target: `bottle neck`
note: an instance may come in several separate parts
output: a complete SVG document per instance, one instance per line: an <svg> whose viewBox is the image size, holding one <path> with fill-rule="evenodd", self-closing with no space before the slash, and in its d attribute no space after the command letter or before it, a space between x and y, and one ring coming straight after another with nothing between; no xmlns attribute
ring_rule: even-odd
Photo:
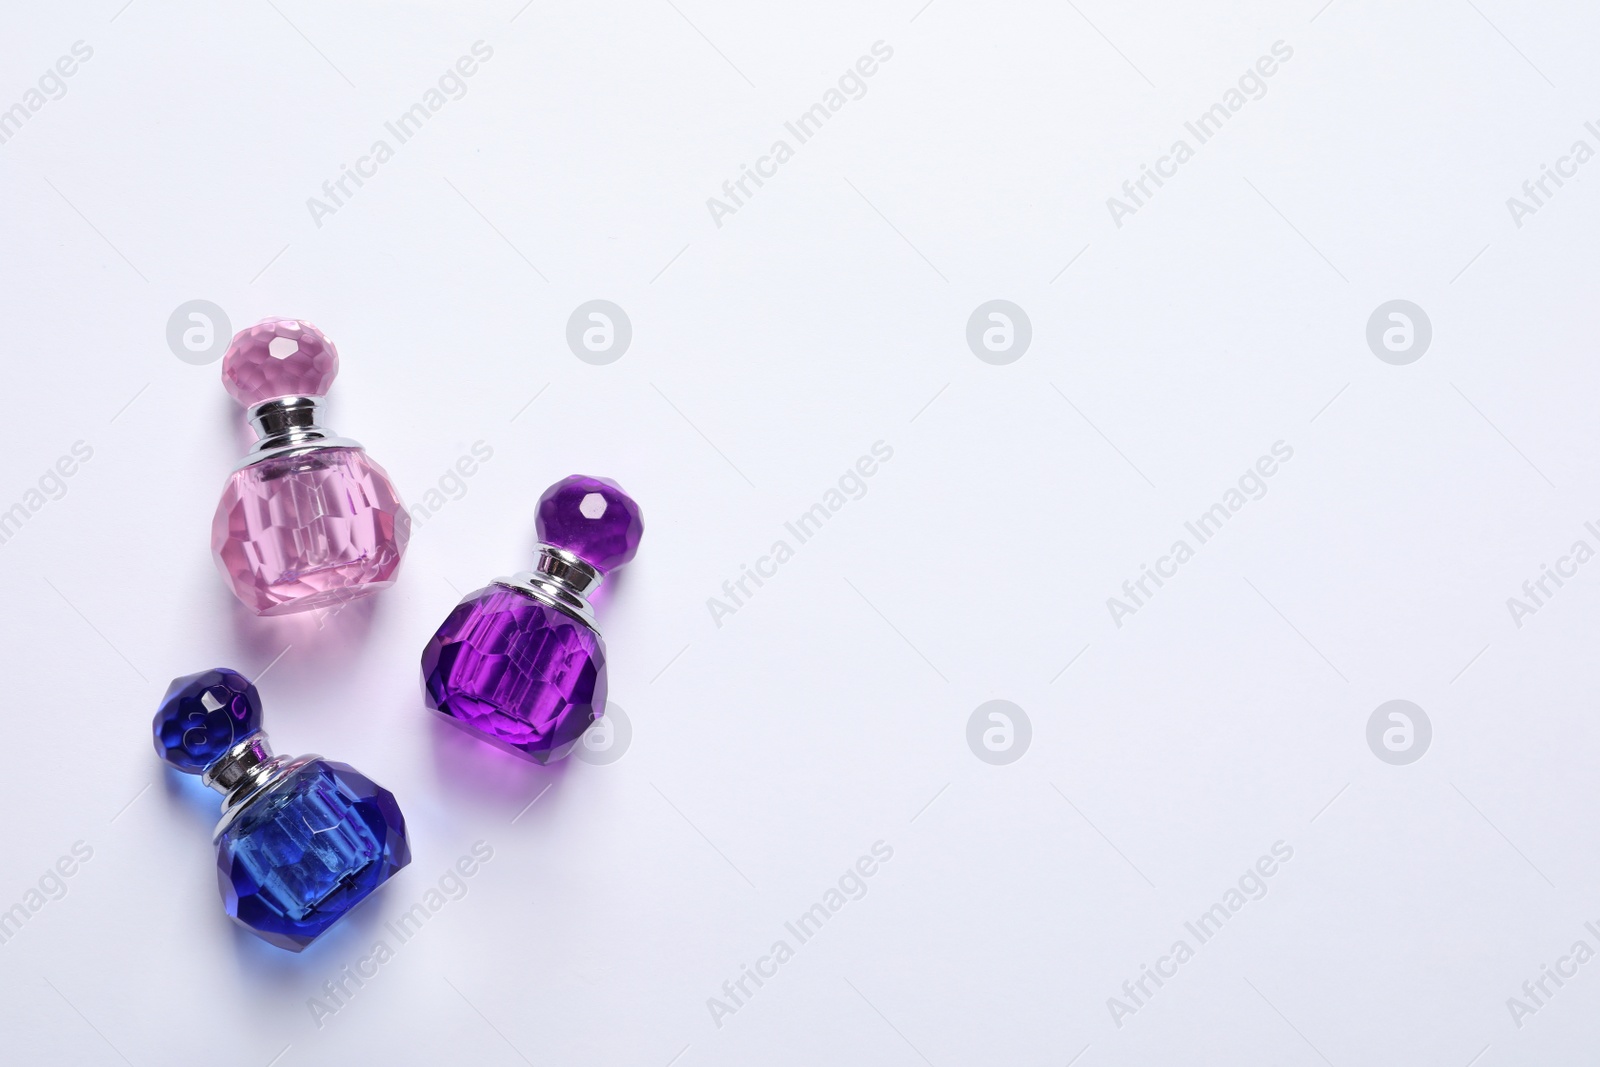
<svg viewBox="0 0 1600 1067"><path fill-rule="evenodd" d="M214 829L213 838L219 837L251 803L296 771L321 757L316 755L293 757L274 755L265 734L259 731L234 744L224 755L207 767L200 777L203 782L223 795L220 820Z"/></svg>
<svg viewBox="0 0 1600 1067"><path fill-rule="evenodd" d="M263 460L328 448L361 448L359 442L341 437L319 425L318 418L325 398L313 396L283 396L260 402L247 409L246 417L258 439L236 469L245 467Z"/></svg>
<svg viewBox="0 0 1600 1067"><path fill-rule="evenodd" d="M568 614L592 629L596 628L592 606L587 598L604 580L604 574L572 552L552 545L540 543L534 570L519 573L509 578L498 579L499 583L519 590L547 605Z"/></svg>

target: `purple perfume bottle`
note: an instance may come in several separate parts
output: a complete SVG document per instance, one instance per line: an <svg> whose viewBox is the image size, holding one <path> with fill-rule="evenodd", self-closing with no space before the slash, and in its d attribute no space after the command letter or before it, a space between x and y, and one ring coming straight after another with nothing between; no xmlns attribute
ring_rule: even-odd
<svg viewBox="0 0 1600 1067"><path fill-rule="evenodd" d="M237 333L222 361L222 379L227 390L245 409L259 439L231 475L213 519L212 544L219 567L238 599L258 615L278 615L328 607L392 586L410 534L410 519L384 470L354 441L334 436L317 424L318 409L339 368L337 350L315 326L299 320L271 318Z"/></svg>
<svg viewBox="0 0 1600 1067"><path fill-rule="evenodd" d="M223 816L214 833L220 887L228 914L258 936L279 947L298 952L410 862L405 822L393 795L350 766L311 755L291 759L273 755L261 730L262 706L256 688L236 671L220 668L174 679L152 721L156 753L170 766L200 778L224 795Z"/></svg>
<svg viewBox="0 0 1600 1067"><path fill-rule="evenodd" d="M573 475L550 487L538 501L536 524L540 543L534 570L498 580L462 599L429 642L421 655L425 703L470 734L540 764L564 757L591 724L604 713L607 688L605 647L586 598L609 573L634 558L644 529L639 506L613 481Z"/></svg>

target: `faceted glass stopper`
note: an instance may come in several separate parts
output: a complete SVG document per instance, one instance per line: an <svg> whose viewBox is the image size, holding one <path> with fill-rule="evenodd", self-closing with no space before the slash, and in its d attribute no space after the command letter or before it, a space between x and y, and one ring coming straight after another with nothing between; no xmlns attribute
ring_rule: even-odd
<svg viewBox="0 0 1600 1067"><path fill-rule="evenodd" d="M263 717L261 701L255 686L236 672L223 667L173 679L153 721L154 743L158 756L173 767L190 774L200 774L238 742L260 731Z"/></svg>
<svg viewBox="0 0 1600 1067"><path fill-rule="evenodd" d="M536 530L542 542L570 551L601 571L608 572L630 561L636 554L643 532L642 514L638 505L613 480L574 475L552 485L541 497L537 505Z"/></svg>
<svg viewBox="0 0 1600 1067"><path fill-rule="evenodd" d="M229 915L269 942L295 952L302 949L411 861L404 819L393 795L347 764L317 759L301 766L249 801L216 839L219 884Z"/></svg>
<svg viewBox="0 0 1600 1067"><path fill-rule="evenodd" d="M238 598L256 614L277 615L328 607L392 586L410 535L410 519L385 471L361 449L337 447L261 460L232 473L213 519L212 544L217 564Z"/></svg>
<svg viewBox="0 0 1600 1067"><path fill-rule="evenodd" d="M564 757L593 721L603 714L607 688L604 643L597 632L565 613L507 586L493 584L466 597L451 613L426 646L422 658L425 702L455 725L518 756L541 764Z"/></svg>
<svg viewBox="0 0 1600 1067"><path fill-rule="evenodd" d="M247 408L266 400L284 396L322 396L326 394L338 371L338 354L333 344L311 323L293 319L269 318L236 334L222 360L223 385L239 404Z"/></svg>

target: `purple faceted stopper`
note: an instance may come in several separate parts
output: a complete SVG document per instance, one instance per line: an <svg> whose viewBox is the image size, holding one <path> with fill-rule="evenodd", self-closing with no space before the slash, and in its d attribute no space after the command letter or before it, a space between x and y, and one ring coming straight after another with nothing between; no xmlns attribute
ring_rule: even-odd
<svg viewBox="0 0 1600 1067"><path fill-rule="evenodd" d="M636 554L643 532L642 514L636 502L613 480L574 475L552 485L539 499L535 526L541 542L572 552L604 574L630 561Z"/></svg>
<svg viewBox="0 0 1600 1067"><path fill-rule="evenodd" d="M338 372L338 355L335 346L311 323L293 319L269 318L236 334L222 361L222 380L229 393L246 409L266 400L284 396L324 396Z"/></svg>

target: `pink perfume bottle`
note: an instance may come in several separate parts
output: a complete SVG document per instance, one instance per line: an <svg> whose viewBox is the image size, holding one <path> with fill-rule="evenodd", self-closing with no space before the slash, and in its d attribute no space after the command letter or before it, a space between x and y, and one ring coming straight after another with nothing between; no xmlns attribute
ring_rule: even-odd
<svg viewBox="0 0 1600 1067"><path fill-rule="evenodd" d="M244 408L259 439L230 476L213 520L212 545L220 570L238 599L258 615L279 615L329 607L392 586L409 537L410 519L385 472L355 441L335 436L317 424L318 409L339 368L337 350L315 326L300 320L270 318L237 333L222 361L223 385Z"/></svg>

